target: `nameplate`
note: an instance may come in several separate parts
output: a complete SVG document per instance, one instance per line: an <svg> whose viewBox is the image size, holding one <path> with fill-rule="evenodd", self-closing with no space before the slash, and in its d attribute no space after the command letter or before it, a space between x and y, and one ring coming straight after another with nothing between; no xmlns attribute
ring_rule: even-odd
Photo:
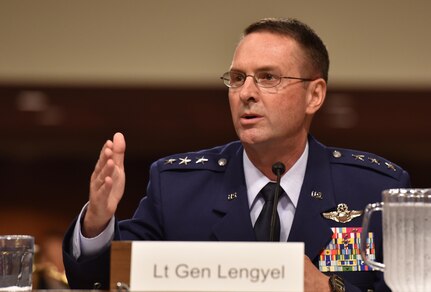
<svg viewBox="0 0 431 292"><path fill-rule="evenodd" d="M304 243L224 242L170 242L148 241L132 241L131 254L130 291L218 291L222 292L229 291L287 291L302 292L304 283Z"/></svg>

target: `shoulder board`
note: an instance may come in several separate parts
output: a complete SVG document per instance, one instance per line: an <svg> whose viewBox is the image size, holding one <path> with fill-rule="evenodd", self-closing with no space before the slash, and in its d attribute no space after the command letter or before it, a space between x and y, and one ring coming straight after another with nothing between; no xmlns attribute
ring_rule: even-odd
<svg viewBox="0 0 431 292"><path fill-rule="evenodd" d="M206 153L192 152L190 153L178 154L166 157L161 159L157 161L158 166L160 171L185 170L208 170L220 172L224 172L229 161L229 156L215 153Z"/></svg>
<svg viewBox="0 0 431 292"><path fill-rule="evenodd" d="M403 169L397 165L381 157L371 153L352 150L351 149L335 148L328 148L330 156L331 163L355 165L360 167L367 168L371 169L376 171L398 179L403 173Z"/></svg>

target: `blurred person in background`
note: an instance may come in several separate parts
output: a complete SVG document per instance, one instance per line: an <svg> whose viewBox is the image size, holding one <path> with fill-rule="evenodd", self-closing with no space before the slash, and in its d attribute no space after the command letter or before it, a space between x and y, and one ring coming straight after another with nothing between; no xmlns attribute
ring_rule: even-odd
<svg viewBox="0 0 431 292"><path fill-rule="evenodd" d="M35 256L35 262L33 274L33 289L65 289L69 288L66 277L63 263L62 250L62 243L64 234L62 232L54 231L49 231L43 238L42 242L37 245Z"/></svg>

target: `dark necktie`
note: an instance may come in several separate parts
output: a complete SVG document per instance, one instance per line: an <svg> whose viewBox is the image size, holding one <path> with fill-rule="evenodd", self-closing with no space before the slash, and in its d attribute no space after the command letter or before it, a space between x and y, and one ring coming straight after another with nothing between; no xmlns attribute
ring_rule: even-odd
<svg viewBox="0 0 431 292"><path fill-rule="evenodd" d="M265 203L261 212L255 224L254 229L256 235L257 241L270 241L270 230L272 210L275 203L274 200L275 193L276 183L269 182L261 191L260 194L265 199ZM275 226L274 235L273 241L280 241L280 222L278 212L276 212Z"/></svg>

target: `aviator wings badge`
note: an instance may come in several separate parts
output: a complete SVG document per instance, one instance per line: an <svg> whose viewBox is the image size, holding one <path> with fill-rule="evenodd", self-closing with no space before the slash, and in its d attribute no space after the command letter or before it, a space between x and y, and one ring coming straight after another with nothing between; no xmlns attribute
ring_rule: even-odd
<svg viewBox="0 0 431 292"><path fill-rule="evenodd" d="M350 222L351 220L362 215L363 211L352 210L348 210L348 208L347 204L343 203L337 205L337 211L325 212L321 214L327 219L329 219L337 222L344 223Z"/></svg>

